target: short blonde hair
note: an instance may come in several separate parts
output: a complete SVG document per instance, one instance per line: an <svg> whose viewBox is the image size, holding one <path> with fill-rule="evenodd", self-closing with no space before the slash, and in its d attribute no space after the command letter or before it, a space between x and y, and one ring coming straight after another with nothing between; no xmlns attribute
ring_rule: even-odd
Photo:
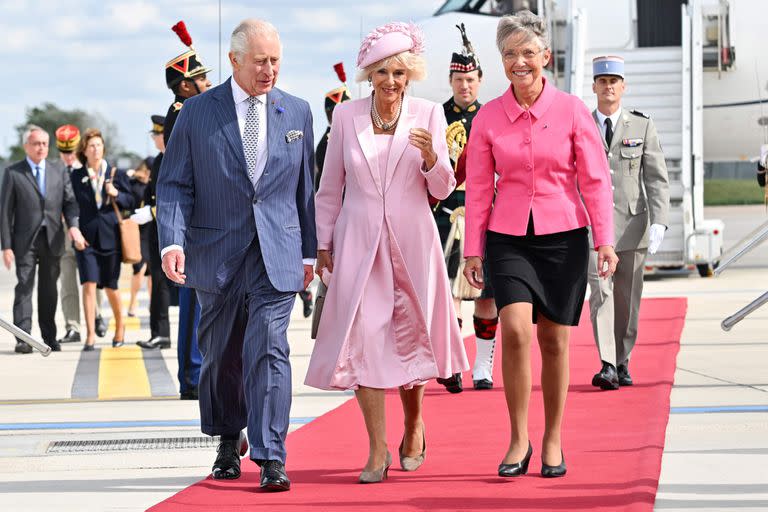
<svg viewBox="0 0 768 512"><path fill-rule="evenodd" d="M546 20L542 17L538 16L529 11L519 11L516 15L507 15L502 17L499 21L497 28L497 35L496 42L500 53L504 51L504 42L511 36L519 33L524 35L523 43L533 40L536 40L542 50L548 49L550 45Z"/></svg>
<svg viewBox="0 0 768 512"><path fill-rule="evenodd" d="M356 78L356 82L362 82L368 80L371 74L377 70L388 66L392 63L396 63L401 65L406 68L408 80L422 80L426 78L426 60L420 55L415 54L409 51L405 51L386 58L372 64L358 71Z"/></svg>

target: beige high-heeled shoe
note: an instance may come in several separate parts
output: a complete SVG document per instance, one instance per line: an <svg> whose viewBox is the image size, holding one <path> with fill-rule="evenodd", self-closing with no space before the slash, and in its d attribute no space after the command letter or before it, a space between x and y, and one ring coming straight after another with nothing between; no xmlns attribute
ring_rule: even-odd
<svg viewBox="0 0 768 512"><path fill-rule="evenodd" d="M408 457L403 454L404 437L401 442L398 451L399 452L400 464L404 471L415 471L424 463L426 454L426 446L425 433L423 430L423 449L421 454L415 457Z"/></svg>
<svg viewBox="0 0 768 512"><path fill-rule="evenodd" d="M365 484L370 483L378 483L382 481L387 479L388 475L388 470L392 463L392 457L390 452L388 450L384 465L381 469L370 471L362 471L359 477L359 483Z"/></svg>

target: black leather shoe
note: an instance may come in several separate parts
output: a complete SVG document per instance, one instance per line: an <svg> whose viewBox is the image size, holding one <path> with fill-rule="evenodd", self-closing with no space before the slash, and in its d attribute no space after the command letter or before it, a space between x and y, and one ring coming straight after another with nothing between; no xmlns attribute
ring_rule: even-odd
<svg viewBox="0 0 768 512"><path fill-rule="evenodd" d="M261 470L260 487L267 491L276 492L289 491L291 483L286 473L284 465L281 461L275 460L268 460L261 465Z"/></svg>
<svg viewBox="0 0 768 512"><path fill-rule="evenodd" d="M28 344L24 342L18 341L17 342L14 350L16 353L20 353L25 354L33 352L33 348Z"/></svg>
<svg viewBox="0 0 768 512"><path fill-rule="evenodd" d="M488 390L493 388L493 382L487 379L482 379L480 380L473 380L473 383L474 389L479 390Z"/></svg>
<svg viewBox="0 0 768 512"><path fill-rule="evenodd" d="M447 391L451 393L461 393L463 390L462 376L461 373L457 373L446 379L438 378L436 379L438 383L444 385Z"/></svg>
<svg viewBox="0 0 768 512"><path fill-rule="evenodd" d="M50 347L53 352L57 352L61 351L61 347L59 342L55 340L51 341L46 341L45 344Z"/></svg>
<svg viewBox="0 0 768 512"><path fill-rule="evenodd" d="M633 382L632 378L628 370L628 365L625 363L618 365L617 369L618 377L618 382L620 386L632 386Z"/></svg>
<svg viewBox="0 0 768 512"><path fill-rule="evenodd" d="M198 400L199 395L198 393L198 389L196 388L192 388L180 393L180 400Z"/></svg>
<svg viewBox="0 0 768 512"><path fill-rule="evenodd" d="M121 340L113 339L112 343L112 347L115 348L122 347L124 344L124 340Z"/></svg>
<svg viewBox="0 0 768 512"><path fill-rule="evenodd" d="M169 337L161 336L156 336L147 341L140 341L135 343L142 348L147 349L166 349L171 347L171 341Z"/></svg>
<svg viewBox="0 0 768 512"><path fill-rule="evenodd" d="M105 337L108 327L107 323L101 315L100 315L95 318L95 334L99 337Z"/></svg>
<svg viewBox="0 0 768 512"><path fill-rule="evenodd" d="M303 291L298 293L303 303L303 317L307 318L312 315L313 307L313 300L312 293L308 291Z"/></svg>
<svg viewBox="0 0 768 512"><path fill-rule="evenodd" d="M592 385L600 388L603 390L615 390L619 389L619 382L616 368L611 364L603 361L601 370L599 373L595 374L592 380Z"/></svg>
<svg viewBox="0 0 768 512"><path fill-rule="evenodd" d="M72 329L68 329L65 335L57 341L61 343L80 342L81 340L80 333Z"/></svg>
<svg viewBox="0 0 768 512"><path fill-rule="evenodd" d="M498 470L498 475L502 477L515 477L523 475L527 473L531 457L533 452L531 444L529 440L529 448L524 458L519 462L511 464L500 464Z"/></svg>
<svg viewBox="0 0 768 512"><path fill-rule="evenodd" d="M552 478L561 477L565 475L567 471L564 456L561 449L561 463L557 466L552 466L545 464L542 459L542 463L541 476L547 478Z"/></svg>
<svg viewBox="0 0 768 512"><path fill-rule="evenodd" d="M240 477L241 473L240 466L241 458L247 451L248 447L248 443L245 435L241 432L238 440L222 440L217 449L218 453L212 469L212 479L236 479Z"/></svg>
<svg viewBox="0 0 768 512"><path fill-rule="evenodd" d="M82 349L83 352L90 351L94 351L95 349L94 344L84 344L83 348Z"/></svg>

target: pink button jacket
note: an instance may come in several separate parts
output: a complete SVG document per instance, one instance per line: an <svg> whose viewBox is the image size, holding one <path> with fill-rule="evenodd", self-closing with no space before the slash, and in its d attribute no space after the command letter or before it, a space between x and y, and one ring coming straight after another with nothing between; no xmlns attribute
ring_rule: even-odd
<svg viewBox="0 0 768 512"><path fill-rule="evenodd" d="M609 169L599 132L589 111L580 99L558 90L544 79L544 88L536 102L526 111L519 106L510 87L503 95L485 104L474 119L468 146L466 192L466 226L465 257L484 256L487 230L518 236L526 234L529 216L533 216L535 234L539 235L567 231L591 224L595 247L614 244L613 221L613 196ZM495 201L494 194L495 175L497 176Z"/></svg>

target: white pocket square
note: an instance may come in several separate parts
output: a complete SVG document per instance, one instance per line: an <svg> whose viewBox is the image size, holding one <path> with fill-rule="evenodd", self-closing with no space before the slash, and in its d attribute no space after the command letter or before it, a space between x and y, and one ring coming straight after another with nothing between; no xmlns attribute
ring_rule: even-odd
<svg viewBox="0 0 768 512"><path fill-rule="evenodd" d="M285 137L286 143L290 143L296 140L302 139L303 137L303 132L298 130L291 130L286 133Z"/></svg>

